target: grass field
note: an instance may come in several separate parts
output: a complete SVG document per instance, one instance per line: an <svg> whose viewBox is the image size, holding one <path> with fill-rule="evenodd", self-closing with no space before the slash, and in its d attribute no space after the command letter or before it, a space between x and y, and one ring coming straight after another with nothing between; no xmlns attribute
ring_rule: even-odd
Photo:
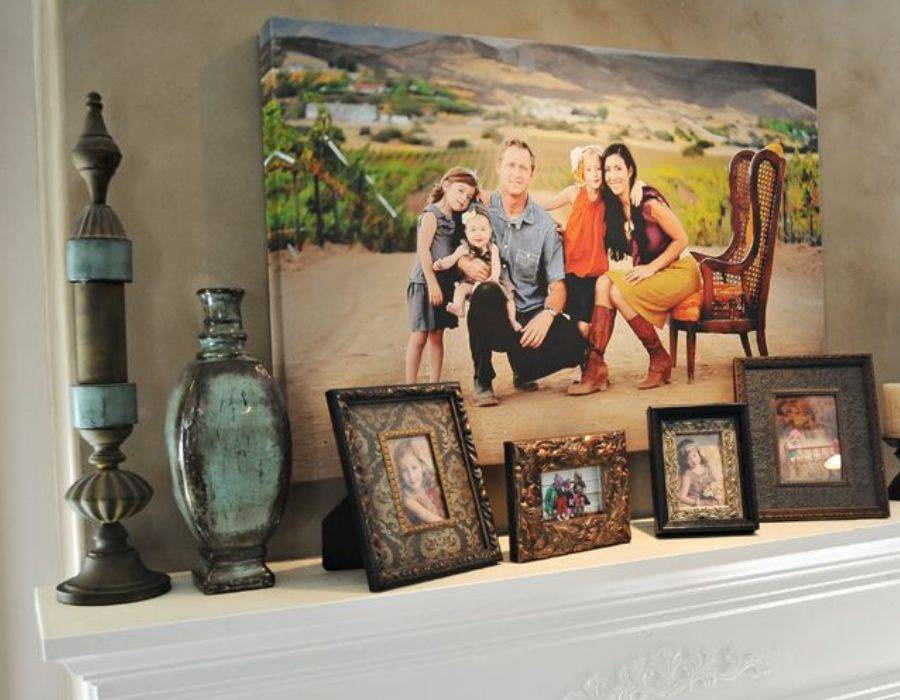
<svg viewBox="0 0 900 700"><path fill-rule="evenodd" d="M639 169L639 178L661 190L688 230L692 244L715 245L727 242L730 231L721 207L728 197L727 171L730 156L713 154L690 158L673 149L656 148L638 144L632 147ZM392 147L372 149L366 154L366 163L373 171L382 175L381 183L409 208L418 209L423 202L427 187L416 187L415 181L431 182L438 179L443 172L455 165L465 166L477 172L484 188L489 190L496 187L495 166L498 147L494 144L481 143L469 149L437 149ZM531 190L543 193L555 193L573 182L569 161L569 151L575 144L584 143L584 138L563 138L537 133L523 135L535 151L537 166ZM396 187L394 174L401 175L408 188Z"/></svg>

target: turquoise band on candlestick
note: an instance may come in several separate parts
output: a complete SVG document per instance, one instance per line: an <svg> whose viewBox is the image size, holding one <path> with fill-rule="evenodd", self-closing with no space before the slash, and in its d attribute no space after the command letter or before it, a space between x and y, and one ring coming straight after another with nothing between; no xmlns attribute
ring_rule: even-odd
<svg viewBox="0 0 900 700"><path fill-rule="evenodd" d="M72 415L73 428L81 429L98 429L137 424L136 386L132 383L121 383L119 384L85 385L75 385L71 387Z"/></svg>
<svg viewBox="0 0 900 700"><path fill-rule="evenodd" d="M66 255L67 277L70 282L88 282L92 281L125 282L132 282L132 241L122 238L74 238L68 240L66 246Z"/></svg>

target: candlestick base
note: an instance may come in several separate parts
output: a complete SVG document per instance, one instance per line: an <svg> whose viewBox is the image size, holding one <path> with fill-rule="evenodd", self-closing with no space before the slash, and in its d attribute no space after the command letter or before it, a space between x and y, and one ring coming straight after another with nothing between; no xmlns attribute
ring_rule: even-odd
<svg viewBox="0 0 900 700"><path fill-rule="evenodd" d="M62 603L72 605L108 605L134 602L159 596L171 589L171 582L168 575L148 569L142 562L138 553L127 542L128 535L124 526L117 522L101 524L94 535L94 548L85 556L80 573L57 586L57 599Z"/></svg>
<svg viewBox="0 0 900 700"><path fill-rule="evenodd" d="M894 479L893 479L888 487L888 496L890 500L900 501L900 472ZM884 437L883 439L886 444L895 449L895 455L900 461L900 438L896 437Z"/></svg>

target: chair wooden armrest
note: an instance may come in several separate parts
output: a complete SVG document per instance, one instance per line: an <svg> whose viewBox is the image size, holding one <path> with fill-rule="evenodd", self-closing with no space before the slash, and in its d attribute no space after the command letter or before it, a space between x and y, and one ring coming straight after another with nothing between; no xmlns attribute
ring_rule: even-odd
<svg viewBox="0 0 900 700"><path fill-rule="evenodd" d="M736 263L732 263L716 258L708 257L700 262L701 274L706 267L711 273L716 272L724 274L741 275L751 264L753 260L746 260Z"/></svg>
<svg viewBox="0 0 900 700"><path fill-rule="evenodd" d="M690 251L690 253L698 263L700 263L707 259L712 257L707 254L695 251Z"/></svg>
<svg viewBox="0 0 900 700"><path fill-rule="evenodd" d="M702 293L701 318L710 318L713 314L713 303L715 298L716 284L714 277L715 273L738 275L742 273L745 267L742 263L731 263L715 258L707 257L699 265L702 282Z"/></svg>
<svg viewBox="0 0 900 700"><path fill-rule="evenodd" d="M699 266L702 282L702 300L700 314L700 318L707 318L712 315L715 292L715 283L713 277L713 268L711 264L712 258L706 258Z"/></svg>

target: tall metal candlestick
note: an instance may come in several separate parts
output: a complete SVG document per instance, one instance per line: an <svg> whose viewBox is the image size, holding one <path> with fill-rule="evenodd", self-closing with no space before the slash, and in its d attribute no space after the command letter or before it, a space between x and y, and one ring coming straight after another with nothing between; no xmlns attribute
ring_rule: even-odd
<svg viewBox="0 0 900 700"><path fill-rule="evenodd" d="M88 461L96 468L80 477L66 492L67 503L80 515L96 524L92 545L78 575L56 586L59 601L75 605L103 605L132 602L157 596L171 589L168 575L148 569L128 540L128 533L120 521L142 510L152 498L153 490L143 478L118 466L126 458L119 448L137 422L136 386L128 382L127 367L124 285L132 280L132 247L115 212L106 203L107 188L122 155L104 125L100 95L92 92L87 97L87 114L83 132L73 152L73 163L87 183L92 201L80 215L66 249L67 278L73 285L77 384L71 387L73 425L94 450Z"/></svg>

